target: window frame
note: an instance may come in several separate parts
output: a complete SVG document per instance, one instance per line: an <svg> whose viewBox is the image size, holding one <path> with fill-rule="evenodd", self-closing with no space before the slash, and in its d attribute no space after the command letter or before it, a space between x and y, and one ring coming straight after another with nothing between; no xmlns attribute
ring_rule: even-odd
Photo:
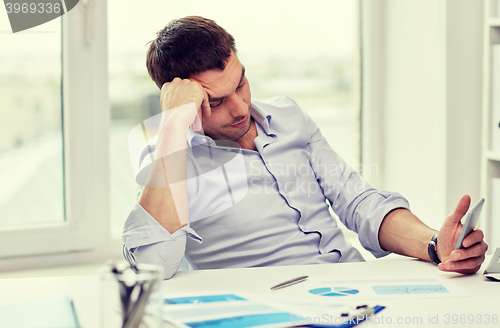
<svg viewBox="0 0 500 328"><path fill-rule="evenodd" d="M7 228L0 230L0 268L10 270L101 261L111 258L121 258L121 240L113 238L110 233L110 174L108 154L109 150L109 129L110 113L108 101L107 40L107 1L90 1L85 4L81 3L62 17L62 106L64 146L65 214L66 221L59 223L32 225L21 228Z"/></svg>

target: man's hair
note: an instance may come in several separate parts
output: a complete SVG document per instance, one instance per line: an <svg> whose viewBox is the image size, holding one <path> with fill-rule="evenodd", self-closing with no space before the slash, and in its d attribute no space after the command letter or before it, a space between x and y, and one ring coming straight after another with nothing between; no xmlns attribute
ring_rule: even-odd
<svg viewBox="0 0 500 328"><path fill-rule="evenodd" d="M212 20L197 16L190 16L173 20L157 33L157 38L152 40L147 54L146 65L150 76L160 89L165 82L170 82L177 77L184 79L189 78L190 75L217 68L220 69L225 69L225 63L230 56L232 51L236 53L236 50L234 38L224 29L218 25Z"/></svg>

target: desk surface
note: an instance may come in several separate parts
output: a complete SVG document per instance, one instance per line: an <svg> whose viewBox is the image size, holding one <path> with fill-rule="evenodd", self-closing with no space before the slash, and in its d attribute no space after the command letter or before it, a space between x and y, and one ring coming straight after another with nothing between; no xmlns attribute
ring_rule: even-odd
<svg viewBox="0 0 500 328"><path fill-rule="evenodd" d="M328 277L398 276L437 275L451 279L467 293L469 297L451 298L440 298L397 300L384 300L384 304L387 308L378 315L393 320L390 326L419 327L500 327L500 308L498 304L498 295L500 295L500 283L486 280L482 274L490 257L489 257L478 274L466 276L441 272L432 264L412 259L378 260L361 263L350 263L238 269L210 270L179 272L171 279L162 283L162 290L164 294L183 292L222 290L236 290L282 296L295 296L293 288L287 288L271 292L270 287L291 278L307 274L310 278ZM74 276L72 277L59 277L0 279L0 305L49 295L65 293L73 297L80 322L84 328L98 328L98 313L99 297L97 276ZM429 319L437 316L438 324L429 324ZM458 322L454 324L451 315L458 315ZM491 321L495 314L498 321L495 325ZM375 325L374 321L361 326ZM378 326L389 326L379 321ZM490 324L485 323L488 313ZM397 324L398 318L402 321L407 323ZM473 317L473 325L467 322ZM463 320L460 324L461 314Z"/></svg>

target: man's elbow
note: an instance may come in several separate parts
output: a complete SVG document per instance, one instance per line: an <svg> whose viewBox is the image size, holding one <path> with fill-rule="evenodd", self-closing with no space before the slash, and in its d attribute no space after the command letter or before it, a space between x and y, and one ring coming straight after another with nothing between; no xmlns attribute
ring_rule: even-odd
<svg viewBox="0 0 500 328"><path fill-rule="evenodd" d="M178 260L175 256L171 256L165 259L161 257L159 252L155 250L154 243L153 245L143 246L139 247L132 252L136 264L148 264L157 265L163 268L163 279L169 279L174 276L181 264L182 260L182 255ZM129 262L130 264L130 259L127 259Z"/></svg>

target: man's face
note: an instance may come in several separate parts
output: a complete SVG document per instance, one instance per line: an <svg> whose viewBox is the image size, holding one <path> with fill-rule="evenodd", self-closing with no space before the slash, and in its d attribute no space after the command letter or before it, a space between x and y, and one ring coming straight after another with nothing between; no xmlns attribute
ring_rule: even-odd
<svg viewBox="0 0 500 328"><path fill-rule="evenodd" d="M202 126L205 134L217 140L229 140L236 141L243 137L248 131L251 123L250 114L251 97L249 85L245 75L245 70L236 55L233 52L227 61L225 70L214 69L191 75L188 79L198 82L205 90L209 96L211 111L211 117L203 115L202 120Z"/></svg>

